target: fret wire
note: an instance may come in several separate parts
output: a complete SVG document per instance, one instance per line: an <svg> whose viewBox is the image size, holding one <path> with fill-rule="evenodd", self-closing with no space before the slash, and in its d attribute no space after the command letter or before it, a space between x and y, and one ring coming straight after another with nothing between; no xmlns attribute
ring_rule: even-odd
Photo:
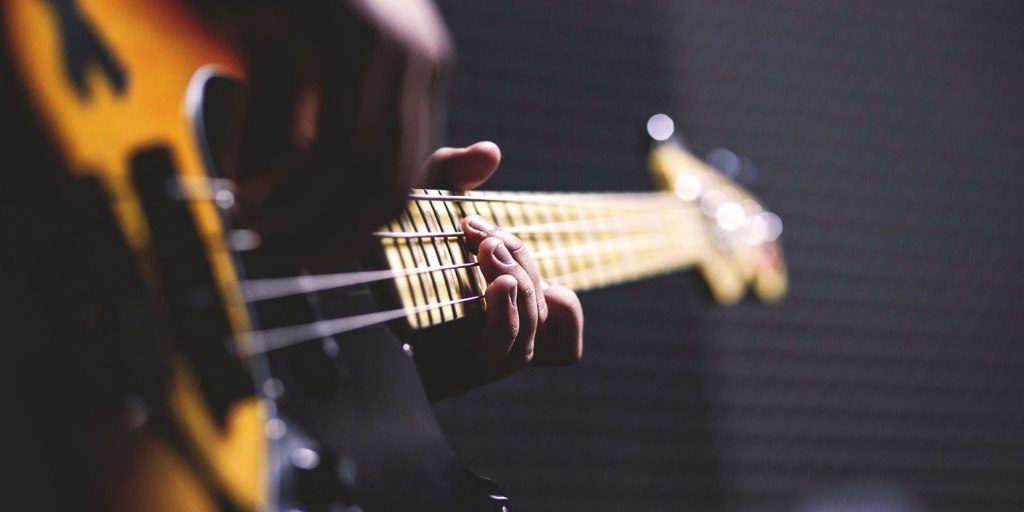
<svg viewBox="0 0 1024 512"><path fill-rule="evenodd" d="M400 298L403 292L404 292L414 307L417 303L417 297L418 289L414 281L415 277L410 275L403 276L405 287L398 287ZM405 269L416 267L415 263L407 265L406 261L407 257L411 258L411 255L407 256L402 246L401 240L388 239L387 241L399 263ZM392 230L401 230L401 225L394 219L390 224ZM420 327L418 316L413 316L410 320L414 328Z"/></svg>
<svg viewBox="0 0 1024 512"><path fill-rule="evenodd" d="M605 279L602 262L599 252L592 252L590 256L594 263L597 270L596 278L600 281L603 282ZM587 241L592 243L594 239L594 234L588 231L584 233L585 238L586 236ZM577 211L579 211L581 207L576 206Z"/></svg>
<svg viewBox="0 0 1024 512"><path fill-rule="evenodd" d="M460 231L423 231L411 232L389 231L378 231L373 233L376 238L387 239L428 239L432 238L439 239L457 239L465 237L465 233ZM621 233L631 231L627 229L616 229L612 230L606 229L595 229L591 230L556 230L546 231L528 230L522 234L541 235L570 234L588 233L604 235ZM522 239L518 230L514 229L501 228L505 231L518 236ZM636 232L660 233L662 230L650 229L652 230L632 230ZM698 233L705 228L691 228ZM612 218L609 220L616 220Z"/></svg>
<svg viewBox="0 0 1024 512"><path fill-rule="evenodd" d="M433 303L438 302L444 302L441 297L442 293L442 289L438 277L434 272L429 275L430 291L434 293L429 302ZM419 213L421 221L425 221L422 216L423 209L420 201L412 201L415 205L415 210L411 205L405 212L408 220L411 225L413 230L419 230L414 213ZM431 256L437 254L429 250L424 240L417 240L414 246L418 249L424 265L428 266L432 265ZM445 322L445 312L444 308L435 308L430 311L431 325ZM425 228L429 231L429 227L424 224ZM440 279L443 281L443 274Z"/></svg>
<svg viewBox="0 0 1024 512"><path fill-rule="evenodd" d="M527 213L526 218L527 222L533 225L544 222L541 218L548 209L543 205L534 205L533 207L524 209ZM533 238L536 250L548 250L551 245L557 245L557 241L552 243L547 237L541 237L539 233L534 233ZM555 265L558 263L554 261L543 261L538 264L538 270L542 276L551 275L555 273Z"/></svg>
<svg viewBox="0 0 1024 512"><path fill-rule="evenodd" d="M446 201L440 201L448 215L453 230L461 230L461 219L465 217L465 213L459 204ZM467 270L461 274L457 274L464 296L475 294L479 296L482 292L474 289L475 281L473 277L472 271ZM461 261L467 262L471 260L470 254L466 245L457 241L447 240L446 243L451 247L453 243L460 256ZM460 210L461 215L456 215L452 208L453 204ZM439 195L444 195L444 191L438 191ZM464 291L468 286L469 292ZM465 312L465 305L463 309Z"/></svg>
<svg viewBox="0 0 1024 512"><path fill-rule="evenodd" d="M553 278L550 280L577 291L583 291L597 287L608 286L636 279L672 272L693 266L693 263L688 264L674 263L670 260L656 259L650 262L644 267L639 269L632 274L630 278L619 281L608 281L596 283L592 277L593 269L585 269L573 274Z"/></svg>
<svg viewBox="0 0 1024 512"><path fill-rule="evenodd" d="M432 302L429 295L426 280L422 275L417 275L423 298L423 304L428 304ZM420 266L417 260L416 251L411 239L404 239L409 250L410 258L414 267ZM431 325L432 318L429 311L418 313L420 320L421 327ZM402 219L402 215L399 215L396 220L402 230L406 230L405 224ZM403 213L409 215L408 207Z"/></svg>
<svg viewBox="0 0 1024 512"><path fill-rule="evenodd" d="M457 202L455 203L463 214L463 219L474 214L483 216L484 218L493 217L488 204L484 203L465 203ZM474 283L479 295L484 296L487 286L486 280L481 270L477 267L471 274ZM478 261L475 255L470 252L468 247L465 247L466 254L473 258L473 261ZM486 298L484 302L486 305ZM487 208L485 212L484 208Z"/></svg>
<svg viewBox="0 0 1024 512"><path fill-rule="evenodd" d="M693 266L699 261L695 254L689 254L685 255L670 251L666 252L663 247L653 246L639 252L652 254L649 256L637 256L634 262L636 266L631 273L632 278L623 277L621 280L601 283L601 286L630 280L636 277L647 276ZM573 273L552 278L552 280L576 290L588 289L592 281L591 276L595 270L590 267ZM579 279L580 284L571 283L572 278Z"/></svg>
<svg viewBox="0 0 1024 512"><path fill-rule="evenodd" d="M446 229L444 225L444 219L446 218L450 228L454 230L460 229L455 224L455 220L448 206L448 203L443 201L431 201L431 206L437 217L438 225L439 229ZM471 295L467 290L465 284L457 269L452 271L451 276L456 285L459 295L463 297ZM459 257L456 257L456 252L452 247L452 240L446 238L442 243L446 250L448 257L453 263L457 261L461 263L465 261L462 257L462 252L458 251ZM463 317L466 313L466 307L462 304L458 304L453 308L458 317ZM441 203L441 209L444 213L443 217L439 212L438 214L437 203ZM438 190L437 195L442 197L442 192Z"/></svg>
<svg viewBox="0 0 1024 512"><path fill-rule="evenodd" d="M446 201L442 202L450 213L454 227L461 231L461 220L467 217L468 215L462 203ZM470 288L477 295L483 295L483 290L478 289L476 277L474 272L466 272L465 275L466 282ZM455 242L460 251L464 261L475 261L466 245ZM439 191L439 194L446 196L451 194L451 192ZM452 207L457 210L457 214L453 211Z"/></svg>
<svg viewBox="0 0 1024 512"><path fill-rule="evenodd" d="M405 266L410 258L415 266L446 261L476 261L475 256L468 252L458 219L477 213L523 239L533 253L542 276L571 276L572 285L581 289L618 282L692 262L707 242L707 220L694 203L681 203L673 193L646 193L626 195L580 194L497 193L477 192L461 195L439 190L414 190L410 197L416 205L409 205L393 230L374 233L387 246L398 248L395 262ZM418 278L419 288L410 275L404 280L410 285L404 296L411 298L413 308L440 301L446 289L450 298L465 294L467 286L482 296L487 284L479 268L467 269L463 275L458 269ZM413 313L422 327L467 314L467 307L451 305L432 313ZM667 232L656 228L670 226Z"/></svg>
<svg viewBox="0 0 1024 512"><path fill-rule="evenodd" d="M631 244L626 243L624 246L628 252L628 256L631 262L635 262L638 257L638 253L635 247ZM635 276L635 271L634 274Z"/></svg>
<svg viewBox="0 0 1024 512"><path fill-rule="evenodd" d="M581 216L581 210L577 208L571 208L568 203L563 203L560 208L563 214L565 219L571 219L571 222L578 222L583 220ZM585 258L579 254L572 254L566 257L566 261L572 262L572 267L575 271L579 271L588 268ZM582 233L576 231L570 238L571 242L576 246L583 245Z"/></svg>
<svg viewBox="0 0 1024 512"><path fill-rule="evenodd" d="M428 232L432 230L430 222L422 201L415 201L425 228ZM438 245L436 238L430 238L430 242L433 247L435 258L439 264L445 264L441 260L441 251ZM448 294L448 299L454 298L453 290L448 279L447 273L442 271L441 274L441 279L444 283ZM452 319L456 319L456 312L453 304L448 308ZM438 311L442 321L444 321L444 316L445 308L439 308ZM438 301L442 301L438 287L435 280L435 290L438 294ZM431 205L431 211L436 213ZM440 230L440 224L435 222L438 226ZM421 248L425 249L421 243Z"/></svg>
<svg viewBox="0 0 1024 512"><path fill-rule="evenodd" d="M607 229L593 228L593 226L608 226L607 221L616 219L618 228L614 231L626 231L622 228L628 225L639 226L677 224L681 221L686 221L688 217L697 217L687 222L704 223L704 218L699 210L691 208L673 210L669 219L666 212L647 212L628 215L600 216L589 219L562 222L552 221L533 222L515 225L503 225L502 229L510 233L519 235L532 234L565 233L585 230L597 233ZM378 237L405 238L421 238L433 237L444 238L465 236L463 232L457 228L450 230L419 232L412 232L378 231L373 234ZM550 215L551 209L547 208L531 208L523 211L540 211ZM626 224L627 219L631 224Z"/></svg>
<svg viewBox="0 0 1024 512"><path fill-rule="evenodd" d="M509 219L507 225L511 227L512 226L527 224L524 209L524 204L514 202L505 204ZM533 240L531 245L530 238L525 238L521 236L516 236L519 238L529 247L536 247L536 239Z"/></svg>
<svg viewBox="0 0 1024 512"><path fill-rule="evenodd" d="M563 257L561 253L582 254L615 254L625 252L616 248L624 246L605 243L586 244L575 246L571 246L535 256L535 259L540 260L561 257ZM680 251L682 255L689 254L699 248L699 245L678 241L667 240L669 241L660 241L643 245L631 244L625 247L630 247L629 251L636 253L638 250L642 252L671 249ZM583 268L590 268L602 265L590 265ZM671 257L675 252L668 252L667 257Z"/></svg>
<svg viewBox="0 0 1024 512"><path fill-rule="evenodd" d="M602 229L596 230L596 234L601 241L610 245L616 250L604 254L606 263L611 280L616 281L624 280L627 270L625 263L620 256L622 254L617 250L622 243L624 236L615 236L614 231L610 226L608 216L600 216L594 220Z"/></svg>
<svg viewBox="0 0 1024 512"><path fill-rule="evenodd" d="M563 221L556 215L557 211L557 206L544 208L550 224L556 224ZM572 265L566 259L555 259L556 263L559 268L558 272L563 273L572 272ZM566 235L566 233L557 233L561 236L554 236L556 246L566 245L569 239Z"/></svg>
<svg viewBox="0 0 1024 512"><path fill-rule="evenodd" d="M494 203L486 205L491 209L493 216L490 220L495 224L499 226L506 225L513 225L510 221L507 209L508 207L506 203L502 202L503 203Z"/></svg>
<svg viewBox="0 0 1024 512"><path fill-rule="evenodd" d="M647 212L624 215L615 215L603 216L577 221L544 223L510 227L509 232L516 233L525 233L538 232L542 233L553 232L580 231L587 230L598 233L601 229L594 229L590 226L607 226L607 220L631 220L635 226L661 225L665 218L665 213L651 211ZM698 209L680 209L673 212L673 216L679 219L685 219L687 214L703 219ZM656 222L647 222L652 219Z"/></svg>

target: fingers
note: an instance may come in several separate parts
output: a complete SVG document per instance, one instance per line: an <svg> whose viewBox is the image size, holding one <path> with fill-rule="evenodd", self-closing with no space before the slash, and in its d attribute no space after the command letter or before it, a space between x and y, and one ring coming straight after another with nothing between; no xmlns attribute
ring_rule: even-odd
<svg viewBox="0 0 1024 512"><path fill-rule="evenodd" d="M511 254L513 258L528 275L532 284L533 289L540 290L542 281L537 267L524 244L519 238L495 226L481 217L474 215L462 220L462 228L466 234L468 247L472 250L478 247L488 239L495 238L501 241ZM548 314L547 304L543 294L537 294L537 308L540 322L544 322Z"/></svg>
<svg viewBox="0 0 1024 512"><path fill-rule="evenodd" d="M487 180L497 168L501 159L501 152L497 145L491 142L483 141L464 148L453 148L447 147L438 149L430 156L425 164L424 181L420 186L446 188L457 190L467 190L475 188Z"/></svg>
<svg viewBox="0 0 1024 512"><path fill-rule="evenodd" d="M519 336L520 324L518 305L518 281L513 275L503 274L494 279L487 288L485 295L488 307L486 312L487 321L484 333L484 342L481 348L481 358L484 363L483 371L488 375L500 374L503 366Z"/></svg>
<svg viewBox="0 0 1024 512"><path fill-rule="evenodd" d="M545 282L546 287L543 291L549 311L547 319L539 328L535 344L535 352L532 364L536 366L563 366L575 364L581 359L583 347L582 337L583 327L583 314L581 304L575 293L559 284Z"/></svg>
<svg viewBox="0 0 1024 512"><path fill-rule="evenodd" d="M489 284L488 293L499 279L505 282L511 277L516 283L516 312L518 316L518 323L516 335L506 353L503 366L509 373L528 363L533 359L535 337L539 319L538 310L538 292L528 274L513 257L511 253L501 240L495 237L488 237L477 246L477 258L482 273ZM498 326L498 331L512 331L510 327ZM495 327L488 317L488 329ZM496 320L504 320L500 316ZM488 299L489 308L491 303Z"/></svg>

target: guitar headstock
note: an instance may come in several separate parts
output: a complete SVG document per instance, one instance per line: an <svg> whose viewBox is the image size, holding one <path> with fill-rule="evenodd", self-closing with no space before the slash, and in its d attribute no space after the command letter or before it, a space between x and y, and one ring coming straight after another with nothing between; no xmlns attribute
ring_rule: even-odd
<svg viewBox="0 0 1024 512"><path fill-rule="evenodd" d="M680 200L695 204L702 213L711 243L698 264L699 270L716 301L729 304L739 301L749 287L756 297L765 302L776 302L784 296L787 286L787 272L781 245L782 221L777 215L769 211L755 196L731 179L687 151L674 135L673 121L663 114L657 114L649 120L647 127L653 142L649 157L649 165L658 189L676 194Z"/></svg>

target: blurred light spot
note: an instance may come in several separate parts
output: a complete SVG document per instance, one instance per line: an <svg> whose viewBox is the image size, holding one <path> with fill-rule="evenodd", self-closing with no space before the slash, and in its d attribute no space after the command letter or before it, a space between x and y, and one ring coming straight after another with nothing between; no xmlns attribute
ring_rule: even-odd
<svg viewBox="0 0 1024 512"><path fill-rule="evenodd" d="M284 422L281 419L273 418L265 423L265 433L268 438L272 440L277 440L282 438L287 433L287 428Z"/></svg>
<svg viewBox="0 0 1024 512"><path fill-rule="evenodd" d="M708 189L702 193L700 203L700 208L705 215L709 217L715 217L719 206L726 200L725 195L720 189Z"/></svg>
<svg viewBox="0 0 1024 512"><path fill-rule="evenodd" d="M730 178L734 178L739 175L742 169L742 161L740 157L730 150L725 148L716 148L709 152L706 159L708 163Z"/></svg>
<svg viewBox="0 0 1024 512"><path fill-rule="evenodd" d="M299 448L292 451L289 456L290 462L296 467L301 469L310 470L315 469L320 463L320 455L315 451L308 448Z"/></svg>
<svg viewBox="0 0 1024 512"><path fill-rule="evenodd" d="M646 125L648 134L653 139L659 141L664 141L670 138L674 132L674 122L670 117L664 114L655 114L649 118Z"/></svg>
<svg viewBox="0 0 1024 512"><path fill-rule="evenodd" d="M339 461L336 469L338 478L341 484L346 487L353 487L357 484L358 468L356 461L349 457L342 457Z"/></svg>
<svg viewBox="0 0 1024 512"><path fill-rule="evenodd" d="M719 225L724 229L728 231L733 231L741 227L745 221L745 214L742 206L735 202L727 202L720 205L715 212L715 217Z"/></svg>
<svg viewBox="0 0 1024 512"><path fill-rule="evenodd" d="M235 194L230 190L220 188L214 194L214 199L218 207L225 209L231 208L235 203Z"/></svg>
<svg viewBox="0 0 1024 512"><path fill-rule="evenodd" d="M700 197L702 189L702 185L700 180L697 176L686 174L679 176L675 183L674 188L676 195L685 201L693 201Z"/></svg>
<svg viewBox="0 0 1024 512"><path fill-rule="evenodd" d="M776 240L781 236L783 229L783 225L779 216L771 212L763 212L757 216L756 221L765 225L763 239L766 242L772 242Z"/></svg>
<svg viewBox="0 0 1024 512"><path fill-rule="evenodd" d="M333 338L325 338L322 343L322 347L325 354L329 357L333 358L337 356L340 352L340 348L337 343Z"/></svg>
<svg viewBox="0 0 1024 512"><path fill-rule="evenodd" d="M126 397L126 421L128 427L134 429L142 427L149 421L150 413L148 403L141 397L137 395L130 395Z"/></svg>
<svg viewBox="0 0 1024 512"><path fill-rule="evenodd" d="M265 396L272 399L277 399L283 396L285 391L283 382L279 379L275 378L270 378L265 380L262 387Z"/></svg>
<svg viewBox="0 0 1024 512"><path fill-rule="evenodd" d="M229 244L233 250L241 252L254 250L259 247L262 241L260 236L256 231L244 229L235 229L230 232L229 237Z"/></svg>

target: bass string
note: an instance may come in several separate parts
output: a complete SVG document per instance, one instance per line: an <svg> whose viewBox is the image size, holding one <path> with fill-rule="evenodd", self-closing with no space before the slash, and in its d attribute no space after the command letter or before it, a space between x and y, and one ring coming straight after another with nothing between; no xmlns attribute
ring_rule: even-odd
<svg viewBox="0 0 1024 512"><path fill-rule="evenodd" d="M466 193L462 195L435 195L413 192L407 197L413 201L422 201L463 203L510 203L573 207L595 208L605 211L614 210L628 212L648 212L657 207L665 205L681 206L681 199L672 192L659 192L628 194L612 193L583 193L575 194L524 192L520 193L498 192L486 192Z"/></svg>
<svg viewBox="0 0 1024 512"><path fill-rule="evenodd" d="M476 295L422 305L410 308L399 308L383 311L317 321L305 324L273 328L249 332L237 337L235 347L240 356L248 357L330 337L339 334L438 309L481 300L483 296ZM647 270L652 273L669 268L663 256L647 258ZM553 282L560 283L578 278L581 271L550 278ZM684 265L677 265L670 267L677 268Z"/></svg>
<svg viewBox="0 0 1024 512"><path fill-rule="evenodd" d="M250 357L268 352L322 339L347 332L384 323L411 315L468 302L481 300L482 296L473 296L419 306L415 308L401 308L384 311L317 321L304 324L266 329L248 332L237 337L234 346L241 357Z"/></svg>
<svg viewBox="0 0 1024 512"><path fill-rule="evenodd" d="M249 279L242 281L242 292L246 302L257 302L306 293L310 293L390 280L396 281L409 277L436 272L455 271L479 266L477 262L467 262L429 266L412 266L401 269L391 269L257 279ZM614 240L603 241L563 247L543 253L537 253L531 256L535 261L566 256L578 256L582 258L611 254L626 254L664 248L685 249L699 248L705 244L701 241L663 237L663 233L650 232L647 238L656 242L641 244L627 244Z"/></svg>
<svg viewBox="0 0 1024 512"><path fill-rule="evenodd" d="M646 212L642 214L604 217L549 223L521 224L503 225L501 229L512 234L548 235L595 234L627 234L639 231L651 231L650 226L682 226L689 230L705 230L706 222L703 216L693 219L699 211L690 211L682 210L680 214L663 212ZM377 231L372 234L379 238L457 238L465 236L465 232L457 229L443 231Z"/></svg>
<svg viewBox="0 0 1024 512"><path fill-rule="evenodd" d="M663 223L675 209L671 219L679 222L679 214L700 212L694 208L681 208L676 200L668 211L653 212L650 208L636 209L608 208L609 195L595 194L586 200L577 197L572 201L542 201L535 198L423 195L412 194L411 198L449 203L464 202L486 197L486 201L549 204L569 206L598 206L601 213L615 210L626 214L542 224L512 226L511 229L536 235L548 235L585 232L589 235L596 235L660 237L667 241L640 248L616 239L561 248L562 253L583 256L604 254L627 253L634 258L640 253L681 244L673 244L664 231L635 229L636 222L651 218ZM482 299L479 294L407 308L403 308L250 332L240 336L243 355L253 355L389 321L411 315ZM385 280L396 280L429 273L435 281L434 273L475 268L478 263L468 263L324 275L302 276L243 281L243 295L247 303ZM464 236L463 232L432 232L421 203L416 203L428 232L414 232L378 233L378 236L404 238L409 250L414 251L411 238L431 238L436 251L438 237ZM602 261L598 258L598 265L551 278L552 282L569 281L597 273ZM666 198L664 194L636 194L650 201L647 206ZM642 274L647 270L635 266L626 273ZM684 235L689 234L678 228L679 224L668 224L677 226L673 234ZM553 257L560 253L551 253L540 257ZM617 262L620 267L627 258L621 258ZM416 229L415 221L410 214L409 220ZM609 222L615 222L615 229L609 228ZM582 229L595 225L599 229ZM688 231L698 231L694 225ZM455 295L449 290L449 297Z"/></svg>

